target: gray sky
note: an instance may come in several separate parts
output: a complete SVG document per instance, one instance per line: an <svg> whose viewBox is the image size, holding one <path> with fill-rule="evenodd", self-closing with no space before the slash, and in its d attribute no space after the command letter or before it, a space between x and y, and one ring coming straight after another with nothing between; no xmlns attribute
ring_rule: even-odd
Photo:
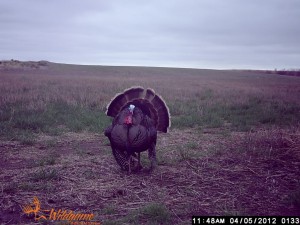
<svg viewBox="0 0 300 225"><path fill-rule="evenodd" d="M21 60L47 60L57 62L81 64L161 66L228 69L248 68L253 69L281 69L300 68L300 0L294 0L126 0L0 0L0 60L14 59Z"/></svg>

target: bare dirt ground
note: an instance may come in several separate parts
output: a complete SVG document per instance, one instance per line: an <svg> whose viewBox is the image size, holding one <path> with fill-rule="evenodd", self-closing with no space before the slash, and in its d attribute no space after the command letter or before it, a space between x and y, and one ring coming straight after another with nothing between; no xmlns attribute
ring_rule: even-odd
<svg viewBox="0 0 300 225"><path fill-rule="evenodd" d="M160 134L157 150L159 166L152 174L144 170L129 175L119 169L112 156L109 144L104 135L87 133L67 133L58 137L40 136L39 141L32 146L25 146L18 143L9 141L0 143L0 177L1 181L0 192L0 224L37 224L32 217L27 217L22 211L21 207L32 201L33 196L38 196L42 209L67 209L79 212L94 213L98 222L118 221L114 224L130 224L128 217L141 208L152 202L164 204L170 212L170 224L189 224L193 215L300 215L300 206L293 202L293 198L299 185L300 158L299 149L294 152L281 151L271 160L267 157L256 156L245 152L239 154L231 149L233 145L238 149L239 144L244 143L244 133L237 133L223 134L217 129L212 129L201 131L194 129L172 130L167 134ZM295 137L289 136L287 140L293 141ZM146 152L143 162L147 165Z"/></svg>

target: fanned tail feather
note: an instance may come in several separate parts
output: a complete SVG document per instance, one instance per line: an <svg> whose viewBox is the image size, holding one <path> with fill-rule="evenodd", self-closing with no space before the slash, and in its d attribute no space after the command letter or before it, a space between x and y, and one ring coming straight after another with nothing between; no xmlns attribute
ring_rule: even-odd
<svg viewBox="0 0 300 225"><path fill-rule="evenodd" d="M118 93L111 101L108 105L107 108L106 115L113 117L117 116L117 115L124 107L128 105L129 102L135 99L138 99L144 91L145 90L141 87L133 87L128 89L127 89L122 93Z"/></svg>
<svg viewBox="0 0 300 225"><path fill-rule="evenodd" d="M122 93L117 94L110 102L107 107L106 115L113 117L117 116L120 111L127 107L131 104L137 106L154 121L157 130L167 133L171 125L169 109L162 97L156 94L153 90L149 88L145 90L143 87L132 87L127 89Z"/></svg>

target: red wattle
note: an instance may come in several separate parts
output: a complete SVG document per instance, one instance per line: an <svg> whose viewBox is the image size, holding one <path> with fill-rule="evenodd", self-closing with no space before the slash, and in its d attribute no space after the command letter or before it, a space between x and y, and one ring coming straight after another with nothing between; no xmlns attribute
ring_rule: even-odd
<svg viewBox="0 0 300 225"><path fill-rule="evenodd" d="M132 117L131 116L127 116L125 119L125 124L128 124L126 125L131 124L132 124Z"/></svg>

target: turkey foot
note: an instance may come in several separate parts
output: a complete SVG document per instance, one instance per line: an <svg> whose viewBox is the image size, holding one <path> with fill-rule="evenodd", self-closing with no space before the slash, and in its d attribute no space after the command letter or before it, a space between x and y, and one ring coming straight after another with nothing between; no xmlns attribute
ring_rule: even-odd
<svg viewBox="0 0 300 225"><path fill-rule="evenodd" d="M140 162L140 151L138 154L138 163L136 167L135 166L135 171L140 171L142 168L143 170L143 168Z"/></svg>

